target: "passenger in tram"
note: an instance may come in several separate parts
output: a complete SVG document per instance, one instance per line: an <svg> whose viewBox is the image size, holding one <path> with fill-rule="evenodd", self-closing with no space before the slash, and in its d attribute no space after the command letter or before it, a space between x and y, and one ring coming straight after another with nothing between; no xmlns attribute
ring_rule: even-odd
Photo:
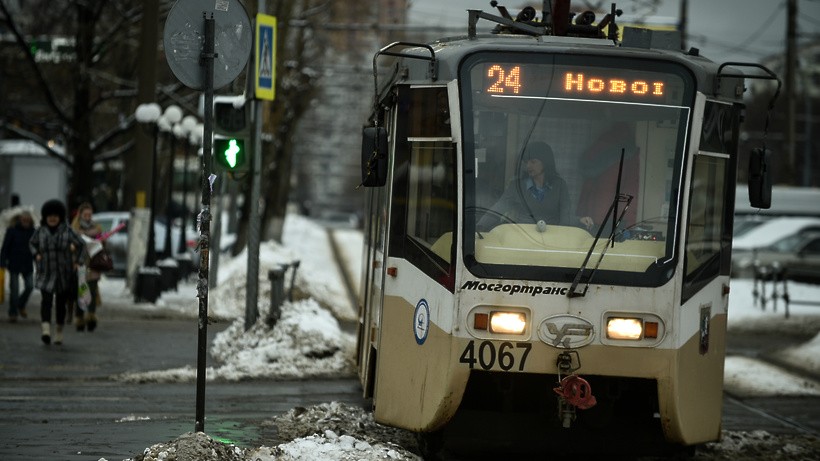
<svg viewBox="0 0 820 461"><path fill-rule="evenodd" d="M599 136L584 152L579 159L579 169L583 180L580 192L577 211L579 215L588 216L587 226L591 229L603 222L612 204L618 188L618 175L620 168L621 151L624 150L624 160L620 183L620 193L630 195L633 199L619 227L623 229L635 224L637 216L637 196L639 188L639 180L640 162L633 127L626 123L619 122ZM624 209L626 203L619 203L618 214ZM610 216L606 226L612 226L613 217Z"/></svg>
<svg viewBox="0 0 820 461"><path fill-rule="evenodd" d="M477 223L477 230L486 231L504 222L537 224L541 220L546 224L561 225L575 225L570 215L570 207L571 201L566 182L558 175L552 147L543 142L537 141L530 144L525 148L522 160L526 176L512 181L507 187L499 199Z"/></svg>

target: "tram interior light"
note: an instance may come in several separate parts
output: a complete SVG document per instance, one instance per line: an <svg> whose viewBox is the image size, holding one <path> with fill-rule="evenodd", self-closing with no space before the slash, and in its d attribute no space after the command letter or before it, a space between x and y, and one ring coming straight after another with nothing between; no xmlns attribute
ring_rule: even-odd
<svg viewBox="0 0 820 461"><path fill-rule="evenodd" d="M607 322L607 337L611 339L634 340L640 340L643 335L643 323L641 319L635 318L628 318L610 317ZM655 323L655 336L657 336L657 323Z"/></svg>
<svg viewBox="0 0 820 461"><path fill-rule="evenodd" d="M522 334L525 332L527 322L525 314L520 312L509 312L495 311L490 313L490 323L489 321L490 332L502 334Z"/></svg>

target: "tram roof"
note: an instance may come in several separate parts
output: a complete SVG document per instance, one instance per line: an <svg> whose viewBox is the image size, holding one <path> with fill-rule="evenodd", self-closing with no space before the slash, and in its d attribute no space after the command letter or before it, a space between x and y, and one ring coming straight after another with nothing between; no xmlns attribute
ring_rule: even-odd
<svg viewBox="0 0 820 461"><path fill-rule="evenodd" d="M435 79L430 78L429 69L429 60L400 58L401 66L407 67L407 73L403 75L402 83L443 83L457 78L459 63L467 56L480 51L526 52L535 53L544 52L575 55L606 56L654 60L679 63L691 71L695 78L698 90L710 96L716 96L716 87L720 92L719 99L737 102L741 102L744 88L742 78L724 77L718 86L717 74L719 69L718 64L701 55L695 50L687 53L669 46L670 40L656 40L662 47L655 47L651 40L632 42L628 40L617 42L605 39L548 35L540 36L532 36L519 34L482 34L471 38L464 36L442 38L427 45L431 49L421 46L406 48L403 53L425 58L430 56L430 49L434 52L437 74ZM734 75L744 75L741 70L731 66L724 69L725 74L728 70Z"/></svg>

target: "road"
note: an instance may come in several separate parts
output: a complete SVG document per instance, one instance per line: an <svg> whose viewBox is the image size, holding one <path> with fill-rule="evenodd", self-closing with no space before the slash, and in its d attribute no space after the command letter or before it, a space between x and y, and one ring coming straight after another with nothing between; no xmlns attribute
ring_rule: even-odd
<svg viewBox="0 0 820 461"><path fill-rule="evenodd" d="M91 333L66 329L64 345L45 346L40 342L39 320L32 318L12 324L4 320L0 325L0 432L5 437L0 449L1 460L120 460L140 454L146 447L173 439L195 428L196 383L164 384L126 384L110 379L119 373L196 366L197 320L165 317L146 317L121 310L101 309L99 328ZM359 404L361 392L357 380L341 380L282 381L257 380L237 383L209 382L206 387L205 430L212 437L244 447L279 444L274 428L263 422L296 406L307 406L332 400ZM229 325L223 323L209 326L209 344L215 334ZM33 297L29 307L36 305Z"/></svg>
<svg viewBox="0 0 820 461"><path fill-rule="evenodd" d="M67 329L64 346L45 346L40 342L39 321L31 317L15 324L0 321L0 433L5 435L0 451L1 460L120 460L140 454L147 446L171 440L186 432L194 430L196 383L128 384L111 379L119 373L196 366L197 334L196 320L130 312L127 306L112 306L101 310L99 327L93 334ZM236 383L210 382L206 385L205 430L212 437L244 447L274 446L285 441L278 438L274 427L266 421L295 407L333 401L365 406L358 382L351 379L297 381L256 380ZM820 398L738 398L727 394L724 403L724 430L765 430L773 434L817 435L820 431ZM782 335L767 336L758 332L729 337L730 352L763 357L772 350L785 345L783 341L800 341L808 338L784 339ZM217 332L227 327L227 322L209 326L209 344ZM39 303L33 297L29 307Z"/></svg>

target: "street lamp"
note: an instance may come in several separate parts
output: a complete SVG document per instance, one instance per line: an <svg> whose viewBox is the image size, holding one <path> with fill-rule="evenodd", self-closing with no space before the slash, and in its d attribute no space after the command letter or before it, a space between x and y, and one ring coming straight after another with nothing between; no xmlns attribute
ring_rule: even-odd
<svg viewBox="0 0 820 461"><path fill-rule="evenodd" d="M191 146L196 146L199 142L199 135L195 131L197 124L197 120L192 114L184 117L180 123L180 130L182 135L188 138L188 142L185 146L183 169L182 200L183 206L181 218L181 230L178 248L178 253L183 254L187 251L187 225L188 203L187 196L188 190L187 186L188 168Z"/></svg>
<svg viewBox="0 0 820 461"><path fill-rule="evenodd" d="M182 111L177 105L169 105L160 120L159 126L163 132L171 134L170 139L171 143L170 156L170 164L168 172L168 192L165 211L166 219L165 239L163 250L163 257L168 258L172 257L171 244L172 210L173 172L173 161L175 156L176 142L176 137L172 134L175 125L179 123L182 118Z"/></svg>
<svg viewBox="0 0 820 461"><path fill-rule="evenodd" d="M160 118L162 112L160 106L156 103L147 103L138 105L135 113L135 117L138 122L146 126L150 125L153 137L151 176L151 185L150 198L148 240L144 263L144 267L155 267L156 261L154 226L156 198L156 174L158 134L159 128L157 123Z"/></svg>

